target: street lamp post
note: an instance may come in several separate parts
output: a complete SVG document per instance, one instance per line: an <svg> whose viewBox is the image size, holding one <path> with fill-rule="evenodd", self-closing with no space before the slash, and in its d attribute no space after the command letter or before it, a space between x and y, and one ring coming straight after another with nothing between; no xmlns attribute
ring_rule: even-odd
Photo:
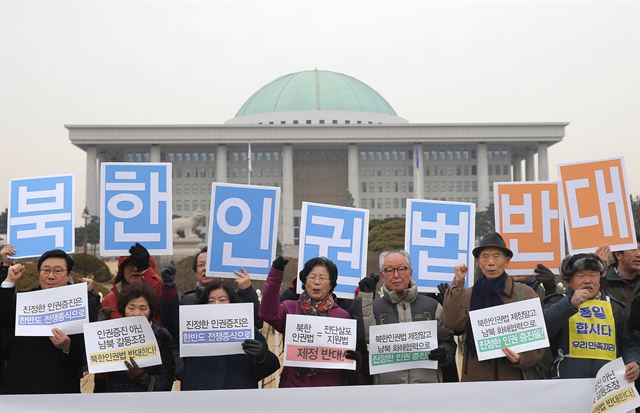
<svg viewBox="0 0 640 413"><path fill-rule="evenodd" d="M87 206L85 207L82 213L82 217L84 220L83 242L83 250L84 254L87 254L88 232L87 228L88 220L91 216Z"/></svg>

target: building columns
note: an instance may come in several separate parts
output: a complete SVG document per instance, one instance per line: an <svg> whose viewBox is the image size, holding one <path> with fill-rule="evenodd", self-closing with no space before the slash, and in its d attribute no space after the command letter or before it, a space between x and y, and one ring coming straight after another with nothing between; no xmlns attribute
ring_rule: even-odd
<svg viewBox="0 0 640 413"><path fill-rule="evenodd" d="M528 181L535 181L536 179L535 174L534 155L534 151L530 150L528 150L526 154L525 163L525 180Z"/></svg>
<svg viewBox="0 0 640 413"><path fill-rule="evenodd" d="M293 149L291 144L284 144L282 152L282 211L281 215L282 219L282 236L281 240L283 248L284 246L294 246L294 234L293 211L294 207L293 186Z"/></svg>
<svg viewBox="0 0 640 413"><path fill-rule="evenodd" d="M216 163L216 179L215 177L216 182L220 182L223 183L227 182L227 146L224 144L217 144Z"/></svg>
<svg viewBox="0 0 640 413"><path fill-rule="evenodd" d="M350 143L348 146L348 190L353 200L353 206L360 207L360 193L359 170L359 162L358 145Z"/></svg>
<svg viewBox="0 0 640 413"><path fill-rule="evenodd" d="M150 148L150 162L161 162L161 151L160 146L156 144L152 144Z"/></svg>
<svg viewBox="0 0 640 413"><path fill-rule="evenodd" d="M95 145L91 145L86 148L86 205L91 215L99 215L98 200L98 194L100 183L98 180L97 161L97 149Z"/></svg>
<svg viewBox="0 0 640 413"><path fill-rule="evenodd" d="M512 164L513 170L512 181L522 181L522 167L521 163L522 159L519 157L515 157L515 155L512 159Z"/></svg>
<svg viewBox="0 0 640 413"><path fill-rule="evenodd" d="M477 211L483 211L487 209L489 205L489 181L488 168L487 147L487 143L477 143L477 178L478 194Z"/></svg>
<svg viewBox="0 0 640 413"><path fill-rule="evenodd" d="M415 199L424 199L424 165L422 145L421 143L417 143L414 145L413 156L413 195Z"/></svg>
<svg viewBox="0 0 640 413"><path fill-rule="evenodd" d="M538 180L543 181L547 181L549 178L548 153L548 143L539 143L537 147L538 151Z"/></svg>

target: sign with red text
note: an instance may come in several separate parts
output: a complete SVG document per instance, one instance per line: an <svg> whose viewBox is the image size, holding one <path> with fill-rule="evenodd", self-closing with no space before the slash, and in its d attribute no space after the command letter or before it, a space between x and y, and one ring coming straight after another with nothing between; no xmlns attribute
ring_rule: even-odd
<svg viewBox="0 0 640 413"><path fill-rule="evenodd" d="M156 338L149 322L144 316L133 316L98 322L84 324L84 335L87 363L90 373L98 373L114 371L127 371L124 361L135 360L139 367L147 367L162 364L162 360Z"/></svg>
<svg viewBox="0 0 640 413"><path fill-rule="evenodd" d="M622 413L631 411L640 406L640 397L634 385L634 382L629 382L624 378L625 370L625 365L622 358L618 358L609 362L600 368L596 376L592 404L592 413Z"/></svg>
<svg viewBox="0 0 640 413"><path fill-rule="evenodd" d="M356 320L339 318L288 314L286 323L284 357L283 366L331 369L340 369L355 370L356 365L354 360L346 358L346 351L356 349Z"/></svg>
<svg viewBox="0 0 640 413"><path fill-rule="evenodd" d="M635 249L637 245L623 157L610 159L562 164L558 165L558 172L565 204L565 223L570 254L584 252L594 252L600 246L609 245L612 251Z"/></svg>
<svg viewBox="0 0 640 413"><path fill-rule="evenodd" d="M495 182L494 187L494 202L495 230L502 235L507 245L514 255L509 264L508 273L512 275L530 275L534 274L533 270L539 263L544 265L555 273L559 273L560 263L565 255L564 240L564 233L562 219L563 204L558 182Z"/></svg>

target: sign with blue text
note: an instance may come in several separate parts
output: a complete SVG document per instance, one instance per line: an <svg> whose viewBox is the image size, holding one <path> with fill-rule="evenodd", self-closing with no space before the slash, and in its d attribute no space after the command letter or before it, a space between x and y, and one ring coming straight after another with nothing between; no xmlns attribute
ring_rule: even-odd
<svg viewBox="0 0 640 413"><path fill-rule="evenodd" d="M74 218L74 177L69 174L59 176L52 176L12 179L9 184L7 241L15 248L17 253L12 258L36 257L49 250L60 249L73 254L75 243Z"/></svg>
<svg viewBox="0 0 640 413"><path fill-rule="evenodd" d="M172 165L168 163L145 163L102 163L101 175L100 253L104 256L128 255L129 248L137 242L145 246L151 255L173 255L172 208Z"/></svg>
<svg viewBox="0 0 640 413"><path fill-rule="evenodd" d="M405 248L410 255L413 271L413 278L421 292L437 292L437 286L441 283L451 283L454 275L454 268L458 263L466 264L469 268L469 274L465 282L467 287L473 284L473 274L474 262L472 254L475 240L475 203L409 199L406 207Z"/></svg>
<svg viewBox="0 0 640 413"><path fill-rule="evenodd" d="M242 267L255 279L265 280L276 252L280 197L280 188L276 187L219 183L213 183L212 188L209 232L208 239L207 274L225 278L235 278L234 272Z"/></svg>
<svg viewBox="0 0 640 413"><path fill-rule="evenodd" d="M369 213L368 209L363 209L331 205L303 202L301 215L300 242L298 261L298 272L304 267L304 263L312 258L321 256L329 259L336 264L338 271L338 281L334 292L338 298L344 298L353 299L355 290L360 280L366 276L368 241ZM298 282L298 292L302 292L302 286Z"/></svg>

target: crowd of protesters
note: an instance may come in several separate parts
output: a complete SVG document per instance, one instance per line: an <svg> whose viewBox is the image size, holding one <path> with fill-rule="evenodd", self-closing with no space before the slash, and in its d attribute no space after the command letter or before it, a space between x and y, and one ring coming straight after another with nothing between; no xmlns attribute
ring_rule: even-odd
<svg viewBox="0 0 640 413"><path fill-rule="evenodd" d="M543 264L533 268L530 276L508 276L508 267L513 254L499 233L484 235L473 252L477 278L471 287L467 287L468 267L462 264L456 266L452 283L439 285L439 294L422 294L413 280L413 267L407 251L384 251L379 258L379 271L362 279L352 300L337 299L333 291L338 282L338 269L332 261L324 257L312 258L304 264L296 280L280 294L287 260L280 256L273 262L259 300L248 273L238 268L234 285L206 274L207 249L194 256L193 267L197 288L183 294L178 293L175 283L176 269L171 264L157 274L154 260L142 244L132 245L128 256L120 256L112 290L102 299L93 290L93 280L86 278L90 322L121 317L142 316L147 319L157 340L162 364L141 368L133 358L125 362L127 370L95 374L94 392L169 391L177 378L183 390L208 390L257 388L259 382L280 369L280 360L270 349L261 331L264 322L284 334L288 314L357 319L357 347L344 356L355 361L355 370L285 367L281 371L279 387L300 387L514 380L565 378L592 378L607 361L622 357L626 366L625 380L637 381L640 370L640 241L635 249L611 252L605 246L594 252L565 256L560 269L561 284ZM0 285L0 394L80 393L80 380L86 369L84 334L67 335L55 327L49 337L28 337L15 335L16 285L25 272L25 266L11 258L18 253L9 243L1 248ZM200 357L180 357L177 344L180 305L242 303L253 303L255 318L255 338L242 342L243 354ZM468 312L539 297L543 307L550 348L519 352L503 348L504 357L479 361ZM438 347L430 351L428 357L438 362L438 369L417 368L371 375L368 364L369 329L372 325L437 320ZM603 300L607 309L601 317L612 332L615 345L593 358L571 356L572 325L582 316L581 305L593 299ZM40 256L37 262L39 277L35 291L61 287L72 283L73 258L61 250L51 250ZM302 293L296 294L296 281L302 286ZM461 367L457 368L457 353L461 355Z"/></svg>

